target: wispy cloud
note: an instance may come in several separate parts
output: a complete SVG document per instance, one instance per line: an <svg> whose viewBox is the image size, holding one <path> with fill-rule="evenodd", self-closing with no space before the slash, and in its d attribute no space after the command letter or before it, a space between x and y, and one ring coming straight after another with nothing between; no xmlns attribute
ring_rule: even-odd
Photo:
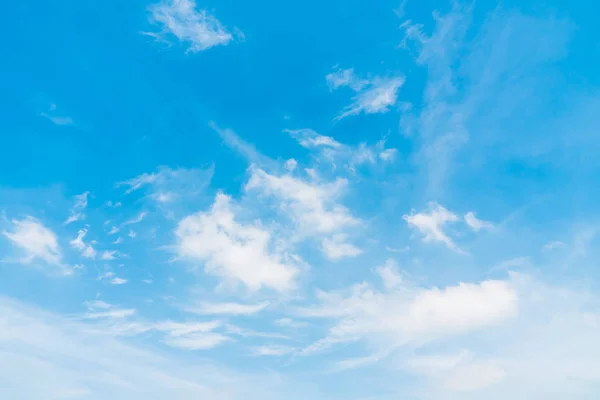
<svg viewBox="0 0 600 400"><path fill-rule="evenodd" d="M87 207L88 201L89 192L85 192L75 196L73 205L70 211L70 215L64 223L64 226L74 222L81 220L85 218L85 213L84 215L83 210Z"/></svg>
<svg viewBox="0 0 600 400"><path fill-rule="evenodd" d="M404 83L405 79L400 76L384 78L379 76L369 80L358 78L355 74L353 69L348 69L342 70L340 69L327 75L326 79L331 91L332 90L347 86L357 93L353 99L353 103L346 107L341 114L333 120L337 121L346 117L363 113L367 114L384 113L389 111L391 106L396 104L398 97L398 92Z"/></svg>
<svg viewBox="0 0 600 400"><path fill-rule="evenodd" d="M265 309L269 304L268 302L264 302L255 304L227 303L208 303L204 302L197 305L184 307L186 311L202 315L250 315L255 314Z"/></svg>
<svg viewBox="0 0 600 400"><path fill-rule="evenodd" d="M477 232L483 229L491 229L495 226L490 222L478 219L475 214L474 212L469 212L463 216L466 224L474 231Z"/></svg>
<svg viewBox="0 0 600 400"><path fill-rule="evenodd" d="M189 45L187 52L200 52L219 45L225 45L234 39L234 36L224 28L222 24L205 10L198 10L194 0L164 0L159 3L153 5L148 8L151 14L151 22L162 27L162 32L149 34L158 38L163 39L165 34L172 34L179 40Z"/></svg>
<svg viewBox="0 0 600 400"><path fill-rule="evenodd" d="M58 266L62 266L62 257L56 234L33 217L28 217L23 219L11 221L12 227L12 231L2 231L3 235L15 246L25 253L19 261L23 263L30 263L36 260L39 260L51 265Z"/></svg>
<svg viewBox="0 0 600 400"><path fill-rule="evenodd" d="M95 241L91 241L90 243L85 243L84 238L88 233L87 229L81 229L78 233L77 237L70 241L70 246L80 251L82 256L86 258L94 259L97 253L93 246L95 243Z"/></svg>
<svg viewBox="0 0 600 400"><path fill-rule="evenodd" d="M458 216L437 203L433 202L429 204L429 211L417 213L414 209L410 214L405 214L402 218L411 226L419 230L424 236L422 241L429 242L434 242L436 241L444 243L448 248L459 253L464 253L443 230L444 225L459 221Z"/></svg>

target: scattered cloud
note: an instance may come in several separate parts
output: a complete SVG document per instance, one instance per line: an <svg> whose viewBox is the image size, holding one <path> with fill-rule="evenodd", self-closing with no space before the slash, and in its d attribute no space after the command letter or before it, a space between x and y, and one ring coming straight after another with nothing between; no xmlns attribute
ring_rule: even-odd
<svg viewBox="0 0 600 400"><path fill-rule="evenodd" d="M93 259L96 257L97 252L92 246L95 242L94 240L89 243L85 243L83 239L88 233L87 229L80 229L76 238L70 241L70 246L80 251L82 256L86 258Z"/></svg>
<svg viewBox="0 0 600 400"><path fill-rule="evenodd" d="M229 303L201 303L197 306L185 307L186 311L202 315L250 315L255 314L265 309L270 304L267 302L261 302L263 303L251 304Z"/></svg>
<svg viewBox="0 0 600 400"><path fill-rule="evenodd" d="M331 90L346 86L350 87L353 91L357 92L353 99L353 103L346 107L341 114L334 119L337 121L349 116L363 113L367 114L384 113L389 111L390 107L396 104L398 95L398 91L404 83L404 78L399 76L390 78L376 77L370 80L364 80L357 77L352 69L344 69L329 74L325 77Z"/></svg>
<svg viewBox="0 0 600 400"><path fill-rule="evenodd" d="M124 284L128 282L128 280L122 278L116 277L109 282L113 285L120 285Z"/></svg>
<svg viewBox="0 0 600 400"><path fill-rule="evenodd" d="M212 167L204 169L196 168L178 168L174 169L163 166L158 168L157 172L141 174L131 179L117 183L117 187L127 187L126 194L134 192L138 190L144 190L155 203L162 206L187 199L191 199L204 192L210 183L215 169Z"/></svg>
<svg viewBox="0 0 600 400"><path fill-rule="evenodd" d="M19 260L23 263L30 263L36 260L40 260L48 264L57 266L61 265L62 258L56 234L33 217L27 217L20 220L11 220L13 231L3 231L3 235L14 245L25 253L24 257Z"/></svg>
<svg viewBox="0 0 600 400"><path fill-rule="evenodd" d="M257 164L263 166L274 166L274 162L270 159L261 153L251 144L247 142L230 129L222 129L213 122L210 122L209 126L220 136L224 143L226 145L244 158L251 164Z"/></svg>
<svg viewBox="0 0 600 400"><path fill-rule="evenodd" d="M133 219L128 220L122 224L123 226L135 224L140 223L148 214L148 212L146 211L142 211L137 217L131 218Z"/></svg>
<svg viewBox="0 0 600 400"><path fill-rule="evenodd" d="M105 250L107 251L103 251L100 257L101 260L113 260L117 258L115 256L117 253L118 252L113 250L113 251Z"/></svg>
<svg viewBox="0 0 600 400"><path fill-rule="evenodd" d="M495 226L490 222L481 220L477 218L474 212L467 212L469 213L465 214L464 219L466 223L473 231L477 232L482 229L491 229Z"/></svg>
<svg viewBox="0 0 600 400"><path fill-rule="evenodd" d="M278 176L272 175L257 167L250 167L251 176L245 187L246 192L257 191L266 196L270 196L278 200L282 211L289 216L296 226L305 234L314 233L328 234L339 231L344 228L357 225L359 221L353 217L347 208L336 202L346 188L347 180L339 178L330 183L312 183L287 175Z"/></svg>
<svg viewBox="0 0 600 400"><path fill-rule="evenodd" d="M369 81L358 78L355 74L353 68L347 69L339 69L326 75L326 80L330 90L334 90L346 86L350 88L355 91L359 91L369 84Z"/></svg>
<svg viewBox="0 0 600 400"><path fill-rule="evenodd" d="M206 50L215 46L228 44L234 38L232 34L225 29L219 21L205 10L197 10L195 0L164 0L159 3L150 6L149 10L151 14L151 22L162 27L161 33L151 33L152 36L162 39L165 34L169 33L175 36L179 40L188 44L189 46L187 51L195 53Z"/></svg>
<svg viewBox="0 0 600 400"><path fill-rule="evenodd" d="M411 226L419 230L424 235L423 242L442 242L450 249L459 253L463 253L443 230L445 224L459 221L456 215L437 203L431 202L429 205L429 211L418 213L414 210L409 214L405 214L402 218Z"/></svg>
<svg viewBox="0 0 600 400"><path fill-rule="evenodd" d="M85 218L85 213L84 215L83 210L87 207L88 201L89 192L85 192L75 196L74 200L74 204L70 211L70 215L64 223L64 225L68 225L74 222L81 220Z"/></svg>
<svg viewBox="0 0 600 400"><path fill-rule="evenodd" d="M297 165L297 161L296 160L292 158L287 160L284 165L287 171L292 172L296 169Z"/></svg>
<svg viewBox="0 0 600 400"><path fill-rule="evenodd" d="M296 350L293 347L280 345L267 345L255 347L251 349L251 354L255 356L267 356L278 357L287 355L292 353Z"/></svg>
<svg viewBox="0 0 600 400"><path fill-rule="evenodd" d="M395 160L398 150L393 148L386 148L386 139L383 139L372 145L362 142L355 146L343 144L331 137L321 135L312 129L304 128L305 129L291 130L288 129L284 131L297 140L300 145L308 149L318 152L323 160L333 163L334 167L339 163L353 173L356 173L356 168L362 165L375 165L379 160L384 163L391 163Z"/></svg>
<svg viewBox="0 0 600 400"><path fill-rule="evenodd" d="M56 115L56 108L57 108L55 104L51 104L49 111L40 113L40 116L46 118L56 125L63 126L71 126L75 124L72 118L68 116L64 116Z"/></svg>
<svg viewBox="0 0 600 400"><path fill-rule="evenodd" d="M328 259L333 261L341 259L347 257L354 257L359 255L363 252L361 249L353 245L346 242L347 236L343 234L334 234L331 238L327 238L323 239L322 245L322 249Z"/></svg>
<svg viewBox="0 0 600 400"><path fill-rule="evenodd" d="M200 260L205 262L205 272L232 281L242 282L247 288L254 291L265 287L280 291L290 290L294 285L294 280L298 273L298 269L292 256L275 252L270 250L272 240L271 233L258 224L242 224L236 221L235 213L229 196L219 193L209 211L196 213L185 218L179 222L175 232L178 239L177 250L179 256L184 258Z"/></svg>
<svg viewBox="0 0 600 400"><path fill-rule="evenodd" d="M365 283L355 285L344 291L318 292L319 305L311 308L301 309L300 314L307 317L329 318L335 321L327 336L304 349L302 354L308 354L328 348L337 343L352 342L366 340L373 344L380 343L382 348L395 348L403 346L419 347L442 339L464 334L483 327L498 324L518 314L518 300L517 291L509 280L488 280L476 283L462 283L458 285L441 288L424 288L414 286L400 278L392 265L388 264L377 270L384 283L384 291L378 291L371 284Z"/></svg>

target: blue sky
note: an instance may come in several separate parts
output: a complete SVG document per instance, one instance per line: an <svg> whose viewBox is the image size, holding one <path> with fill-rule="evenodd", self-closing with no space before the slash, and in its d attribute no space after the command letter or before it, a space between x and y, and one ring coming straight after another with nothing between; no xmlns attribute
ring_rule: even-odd
<svg viewBox="0 0 600 400"><path fill-rule="evenodd" d="M15 1L5 6L0 101L3 122L0 155L0 397L26 399L415 399L593 399L600 389L600 306L598 260L600 142L597 137L600 102L598 5L590 1L514 1L494 2L398 1L260 2L171 0L92 3L68 0L59 2Z"/></svg>

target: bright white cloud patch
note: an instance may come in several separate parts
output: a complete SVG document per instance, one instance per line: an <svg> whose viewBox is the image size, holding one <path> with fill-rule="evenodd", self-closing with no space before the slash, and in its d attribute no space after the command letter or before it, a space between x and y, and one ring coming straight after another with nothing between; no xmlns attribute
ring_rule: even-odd
<svg viewBox="0 0 600 400"><path fill-rule="evenodd" d="M346 235L342 234L337 234L329 238L323 239L322 246L323 251L329 260L338 260L342 258L349 257L353 257L358 255L362 253L361 249L351 244L346 242Z"/></svg>
<svg viewBox="0 0 600 400"><path fill-rule="evenodd" d="M409 214L405 214L402 218L411 226L419 230L423 235L423 241L428 242L433 242L437 241L445 244L450 249L459 252L463 252L455 244L449 236L443 230L445 224L458 221L458 217L453 213L442 206L432 202L429 205L429 210L424 212L418 213L414 210Z"/></svg>
<svg viewBox="0 0 600 400"><path fill-rule="evenodd" d="M266 308L269 304L268 302L261 302L263 303L252 304L230 303L201 303L197 306L185 307L186 311L202 315L251 315L259 312Z"/></svg>
<svg viewBox="0 0 600 400"><path fill-rule="evenodd" d="M301 315L312 317L323 317L333 319L334 323L326 337L303 350L304 355L332 346L337 343L365 340L386 350L407 345L414 347L422 346L442 339L464 334L483 327L497 324L518 314L518 296L510 281L490 280L474 283L464 283L443 288L422 288L403 283L390 264L379 269L379 273L383 280L385 290L379 291L367 283L354 285L346 291L336 292L318 292L320 305L310 308L301 310Z"/></svg>
<svg viewBox="0 0 600 400"><path fill-rule="evenodd" d="M267 196L271 196L279 201L281 209L297 226L301 230L300 234L316 233L325 234L335 232L350 226L358 225L358 220L353 217L348 209L336 201L343 193L347 184L347 180L340 178L330 183L310 183L289 175L276 176L254 166L251 170L251 176L245 187L246 192L257 191Z"/></svg>
<svg viewBox="0 0 600 400"><path fill-rule="evenodd" d="M272 234L257 223L249 224L242 224L236 221L236 217L229 196L222 194L218 194L210 210L206 212L201 212L188 216L180 221L175 232L178 239L177 249L179 256L190 259L196 259L205 262L205 272L232 281L241 282L251 290L258 290L265 287L281 291L289 290L294 287L294 279L298 273L298 269L291 255L279 253L271 250Z"/></svg>
<svg viewBox="0 0 600 400"><path fill-rule="evenodd" d="M468 212L464 217L465 222L470 228L476 232L482 229L489 229L493 228L493 224L490 222L481 220L477 218L474 212Z"/></svg>
<svg viewBox="0 0 600 400"><path fill-rule="evenodd" d="M54 232L32 217L28 217L20 220L12 220L12 231L3 231L3 235L13 243L17 247L26 254L20 261L24 263L29 263L36 260L40 260L52 265L61 265L61 256L60 249L57 238Z"/></svg>
<svg viewBox="0 0 600 400"><path fill-rule="evenodd" d="M217 19L205 10L197 10L195 1L191 0L164 0L159 3L150 6L151 17L151 21L163 27L163 33L167 32L175 36L181 41L189 44L188 52L196 52L203 51L218 45L226 45L233 39L233 35L227 31Z"/></svg>

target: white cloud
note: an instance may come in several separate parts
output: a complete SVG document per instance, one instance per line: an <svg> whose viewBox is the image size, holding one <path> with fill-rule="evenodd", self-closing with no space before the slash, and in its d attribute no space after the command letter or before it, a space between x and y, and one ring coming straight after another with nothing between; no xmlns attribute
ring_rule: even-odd
<svg viewBox="0 0 600 400"><path fill-rule="evenodd" d="M432 242L436 241L444 243L448 248L457 252L462 253L462 250L460 250L443 230L445 224L458 221L458 217L456 215L437 203L433 202L429 204L429 212L416 213L414 210L409 214L402 217L409 225L418 229L424 236L423 241L428 242Z"/></svg>
<svg viewBox="0 0 600 400"><path fill-rule="evenodd" d="M139 190L143 190L156 206L164 207L172 203L184 201L192 201L198 195L204 192L211 180L214 172L213 167L202 169L192 168L188 169L184 168L180 168L174 169L162 166L158 168L158 172L148 173L144 173L133 178L116 184L117 187L127 187L126 194Z"/></svg>
<svg viewBox="0 0 600 400"><path fill-rule="evenodd" d="M242 283L251 290L257 290L266 287L280 291L284 291L293 288L298 269L290 255L277 253L270 250L272 239L270 233L258 224L240 224L237 220L231 204L231 198L223 194L218 194L209 212L201 212L188 216L179 222L175 232L178 239L177 249L179 256L186 258L200 260L205 262L205 272L233 282L237 281Z"/></svg>
<svg viewBox="0 0 600 400"><path fill-rule="evenodd" d="M153 329L167 333L163 340L168 346L189 350L200 350L209 349L231 340L230 338L226 336L212 331L222 325L219 321L203 322L178 323L170 321L154 324Z"/></svg>
<svg viewBox="0 0 600 400"><path fill-rule="evenodd" d="M301 230L300 234L317 233L325 234L335 232L350 226L358 225L359 221L352 216L347 208L336 202L344 190L347 184L347 180L339 178L331 183L310 183L288 175L278 176L272 175L259 168L253 167L251 171L251 176L245 187L247 192L257 190L265 195L274 197L279 200L281 208Z"/></svg>
<svg viewBox="0 0 600 400"><path fill-rule="evenodd" d="M309 354L329 347L337 343L365 340L372 344L385 350L404 346L419 347L440 340L471 332L480 328L497 324L514 317L518 314L518 299L517 292L510 281L488 280L477 283L464 283L443 288L427 288L415 287L395 276L389 267L378 270L384 282L385 290L380 292L367 283L354 285L346 291L338 292L318 292L321 305L300 310L301 315L309 317L327 317L335 321L327 336L303 350L302 354Z"/></svg>
<svg viewBox="0 0 600 400"><path fill-rule="evenodd" d="M93 241L87 244L83 240L87 233L87 229L82 229L78 231L78 236L74 239L70 241L71 247L75 248L81 251L82 256L86 258L94 259L96 256L96 251L91 244L96 243Z"/></svg>
<svg viewBox="0 0 600 400"><path fill-rule="evenodd" d="M305 327L308 325L306 322L298 321L285 317L287 318L281 318L273 322L278 326L280 327L293 328L300 328Z"/></svg>
<svg viewBox="0 0 600 400"><path fill-rule="evenodd" d="M322 249L328 259L333 260L338 260L342 258L349 257L353 257L361 254L362 250L355 246L346 242L346 235L342 234L334 234L331 238L327 238L323 239L322 245Z"/></svg>
<svg viewBox="0 0 600 400"><path fill-rule="evenodd" d="M363 142L355 146L343 144L331 137L322 135L311 129L306 128L295 130L283 130L297 140L300 145L308 149L317 151L323 159L333 163L334 167L338 164L342 164L349 170L355 174L357 166L368 164L375 165L379 159L384 163L390 163L394 161L397 153L397 149L391 148L386 148L386 142L385 138L372 145Z"/></svg>
<svg viewBox="0 0 600 400"><path fill-rule="evenodd" d="M116 277L112 279L110 283L113 285L120 285L124 284L128 282L128 280L122 278Z"/></svg>
<svg viewBox="0 0 600 400"><path fill-rule="evenodd" d="M392 78L376 78L370 82L366 88L358 92L354 99L353 103L346 107L342 113L334 119L339 120L352 115L356 115L362 113L368 114L383 113L388 112L391 106L395 105L397 101L398 91L400 87L404 84L404 78L400 77Z"/></svg>
<svg viewBox="0 0 600 400"><path fill-rule="evenodd" d="M154 346L134 345L94 330L97 320L76 321L4 298L0 299L0 397L8 399L57 399L78 398L123 400L128 399L184 400L191 399L219 400L224 399L269 399L282 398L291 389L293 399L312 398L309 394L288 384L287 379L283 381L267 374L242 375L233 369L224 369L197 359L192 362L166 352L153 350Z"/></svg>
<svg viewBox="0 0 600 400"><path fill-rule="evenodd" d="M120 237L119 237L114 241L111 243L115 244L119 244L123 242L123 239Z"/></svg>
<svg viewBox="0 0 600 400"><path fill-rule="evenodd" d="M469 212L463 216L466 223L472 230L476 232L482 229L491 229L495 226L490 222L481 220L477 218L474 212Z"/></svg>
<svg viewBox="0 0 600 400"><path fill-rule="evenodd" d="M293 347L281 345L267 345L255 347L251 349L251 354L255 356L271 356L278 357L287 355L292 353L296 350Z"/></svg>
<svg viewBox="0 0 600 400"><path fill-rule="evenodd" d="M116 251L112 251L106 250L105 252L104 250L100 257L101 260L113 260L116 258L115 255L118 252Z"/></svg>
<svg viewBox="0 0 600 400"><path fill-rule="evenodd" d="M297 140L300 145L306 148L311 149L321 147L327 147L335 149L342 147L342 144L337 141L333 138L328 136L324 136L319 134L313 130L305 128L306 129L292 130L283 130Z"/></svg>
<svg viewBox="0 0 600 400"><path fill-rule="evenodd" d="M132 239L136 237L137 235L138 234L134 231L130 229L128 233L128 237L132 238Z"/></svg>
<svg viewBox="0 0 600 400"><path fill-rule="evenodd" d="M146 211L140 212L140 214L138 216L126 221L126 222L123 223L123 226L140 223L148 214L147 210Z"/></svg>
<svg viewBox="0 0 600 400"><path fill-rule="evenodd" d="M396 262L392 259L388 259L384 264L376 268L376 272L380 277L383 283L386 290L391 290L397 288L404 282L397 268Z"/></svg>
<svg viewBox="0 0 600 400"><path fill-rule="evenodd" d="M295 159L291 158L286 161L284 165L287 171L291 172L295 170L297 166L297 162Z"/></svg>
<svg viewBox="0 0 600 400"><path fill-rule="evenodd" d="M369 84L369 81L358 78L354 72L353 67L348 69L338 69L337 71L330 73L326 76L326 80L330 90L334 90L346 86L350 87L353 91L359 91L363 88Z"/></svg>
<svg viewBox="0 0 600 400"><path fill-rule="evenodd" d="M393 162L397 156L398 150L394 148L390 148L384 150L379 153L379 158L385 162Z"/></svg>
<svg viewBox="0 0 600 400"><path fill-rule="evenodd" d="M74 204L70 211L70 215L64 223L64 226L74 222L84 219L86 217L82 211L87 207L88 201L89 192L87 191L83 193L74 197Z"/></svg>
<svg viewBox="0 0 600 400"><path fill-rule="evenodd" d="M261 302L263 303L251 304L229 303L201 303L197 306L185 307L186 311L202 315L250 315L255 314L265 309L270 304L267 302Z"/></svg>
<svg viewBox="0 0 600 400"><path fill-rule="evenodd" d="M117 233L121 230L117 227L115 226L114 225L108 233L108 235L112 235Z"/></svg>
<svg viewBox="0 0 600 400"><path fill-rule="evenodd" d="M162 26L163 32L169 32L183 42L189 43L188 52L196 52L203 51L215 46L228 44L233 38L232 34L227 31L216 18L208 14L206 10L197 10L195 1L191 0L164 0L159 3L152 5L149 9L152 15L151 21ZM153 34L153 36L161 37L161 34Z"/></svg>
<svg viewBox="0 0 600 400"><path fill-rule="evenodd" d="M59 266L61 265L61 253L57 238L54 232L32 217L28 217L20 220L12 220L13 231L3 231L4 236L25 253L25 255L20 261L24 263L29 263L35 260L41 260L48 264Z"/></svg>
<svg viewBox="0 0 600 400"><path fill-rule="evenodd" d="M101 311L89 312L83 315L82 314L82 318L87 319L124 319L132 316L136 313L136 309L125 309L113 308L109 304L109 307L105 307L106 309L105 311ZM96 308L98 308L96 303Z"/></svg>

